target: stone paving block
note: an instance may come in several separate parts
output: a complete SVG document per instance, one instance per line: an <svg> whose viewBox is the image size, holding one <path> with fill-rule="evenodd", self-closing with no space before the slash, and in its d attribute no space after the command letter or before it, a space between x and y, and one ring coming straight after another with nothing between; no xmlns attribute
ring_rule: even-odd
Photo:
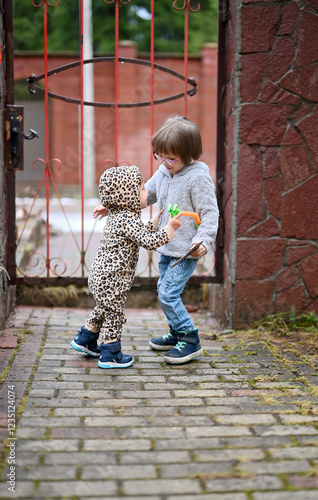
<svg viewBox="0 0 318 500"><path fill-rule="evenodd" d="M262 426L263 427L254 426L254 430L257 435L265 436L274 435L291 435L295 436L301 434L307 435L314 434L318 434L318 429L312 426L302 426L298 425L292 426L275 425L270 427Z"/></svg>
<svg viewBox="0 0 318 500"><path fill-rule="evenodd" d="M169 391L164 390L160 390L156 391L155 395L152 393L144 390L120 391L121 390L117 391L116 392L119 398L152 398L155 396L156 400L158 398L168 398L171 396L170 395Z"/></svg>
<svg viewBox="0 0 318 500"><path fill-rule="evenodd" d="M228 425L232 423L234 425L242 425L269 424L273 424L277 423L276 418L272 415L258 413L260 414L246 415L218 415L214 418L217 422Z"/></svg>
<svg viewBox="0 0 318 500"><path fill-rule="evenodd" d="M16 481L16 486L14 492L9 492L8 489L8 485L6 482L2 483L0 483L0 497L1 499L8 498L26 498L28 497L33 498L34 484L33 482L23 481Z"/></svg>
<svg viewBox="0 0 318 500"><path fill-rule="evenodd" d="M72 390L66 390L63 389L59 390L59 397L63 399L72 398L76 398L76 399L80 398L97 399L104 399L112 398L113 396L113 391L101 390L90 390L86 389L80 390L76 389Z"/></svg>
<svg viewBox="0 0 318 500"><path fill-rule="evenodd" d="M190 398L186 400L186 403L184 398L180 399L180 398L158 399L157 398L157 394L153 395L152 394L152 398L148 398L147 401L147 405L150 406L164 406L164 407L168 405L173 406L178 406L186 404L187 405L195 407L195 406L199 406L200 407L204 405L203 399L201 398Z"/></svg>
<svg viewBox="0 0 318 500"><path fill-rule="evenodd" d="M19 426L24 427L76 427L80 426L80 417L33 417L29 418L25 417L22 417L19 422Z"/></svg>
<svg viewBox="0 0 318 500"><path fill-rule="evenodd" d="M288 415L280 414L279 416L281 420L284 424L295 424L313 422L318 422L318 415L311 416L305 415Z"/></svg>
<svg viewBox="0 0 318 500"><path fill-rule="evenodd" d="M55 439L48 440L48 439L44 440L38 439L40 440L19 440L17 443L17 453L21 451L75 451L79 450L79 440L71 440L65 439L61 440Z"/></svg>
<svg viewBox="0 0 318 500"><path fill-rule="evenodd" d="M237 460L241 462L257 460L261 460L265 458L265 451L260 449L248 449L240 448L242 449L204 450L197 450L195 453L196 461L201 462L213 462Z"/></svg>
<svg viewBox="0 0 318 500"><path fill-rule="evenodd" d="M47 367L43 365L37 367L37 370L36 375L40 376L41 373L47 373L68 374L74 374L77 378L81 380L81 375L85 375L86 371L85 367L80 368L76 367L76 368L60 366L56 367Z"/></svg>
<svg viewBox="0 0 318 500"><path fill-rule="evenodd" d="M113 407L113 414L119 414L122 416L136 415L140 416L144 416L151 420L155 417L172 416L176 415L180 409L173 407L167 407L157 406L153 407L145 406L139 407L121 407L119 408Z"/></svg>
<svg viewBox="0 0 318 500"><path fill-rule="evenodd" d="M116 437L116 433L114 428L105 428L101 427L97 428L93 428L81 427L82 428L72 427L73 428L67 427L64 428L60 427L50 428L50 438L55 439L55 438L62 439L68 438L69 439L76 439L80 438L81 440L90 439L112 439Z"/></svg>
<svg viewBox="0 0 318 500"><path fill-rule="evenodd" d="M168 463L187 463L191 461L189 451L144 451L146 452L138 451L134 452L132 451L120 452L120 464L145 464L149 463L153 464Z"/></svg>
<svg viewBox="0 0 318 500"><path fill-rule="evenodd" d="M84 425L88 426L103 427L128 427L126 426L133 427L137 427L150 425L146 418L142 417L128 417L130 416L124 417L120 416L108 417L109 416L101 417L97 417L84 417Z"/></svg>
<svg viewBox="0 0 318 500"><path fill-rule="evenodd" d="M19 452L16 457L16 465L21 467L26 464L30 465L34 465L38 464L41 457L41 452L34 452L26 451L28 452L23 452L19 450Z"/></svg>
<svg viewBox="0 0 318 500"><path fill-rule="evenodd" d="M175 390L174 393L176 397L180 398L185 397L183 398L200 397L225 397L226 395L226 391L224 390Z"/></svg>
<svg viewBox="0 0 318 500"><path fill-rule="evenodd" d="M144 496L143 495L142 500L160 500L163 498L160 496L156 495L153 495L149 496ZM81 496L81 499L79 500L96 500L96 497L92 497L92 496L89 497L85 496ZM125 498L127 500L137 500L136 496L134 496L126 495ZM120 497L116 496L116 497L111 496L106 498L108 499L106 500L119 500ZM69 499L72 500L73 500L73 498ZM50 499L45 499L48 500L52 500ZM180 496L179 499L180 500Z"/></svg>
<svg viewBox="0 0 318 500"><path fill-rule="evenodd" d="M39 368L41 369L42 367L46 369L46 370L50 367L61 367L62 360L57 360L51 359L53 360L45 360L41 361L40 359L38 367Z"/></svg>
<svg viewBox="0 0 318 500"><path fill-rule="evenodd" d="M142 406L143 402L142 399L134 398L130 399L126 398L107 398L107 406L109 407L116 408L120 409L121 408L129 407L138 405ZM87 398L85 402L87 407L104 407L105 405L105 400L103 399L93 399L89 398Z"/></svg>
<svg viewBox="0 0 318 500"><path fill-rule="evenodd" d="M253 492L253 500L317 500L318 496L318 489L314 490L298 491L287 491L273 492L275 491L267 492Z"/></svg>
<svg viewBox="0 0 318 500"><path fill-rule="evenodd" d="M201 493L201 489L199 481L196 479L189 479L183 478L182 481L175 479L138 480L132 481L123 481L122 487L124 495L131 495L160 494L162 495L178 493L178 495L197 493Z"/></svg>
<svg viewBox="0 0 318 500"><path fill-rule="evenodd" d="M179 407L180 414L185 415L211 415L211 416L227 414L236 414L240 408L238 405L236 406L211 406L193 407L183 406Z"/></svg>
<svg viewBox="0 0 318 500"><path fill-rule="evenodd" d="M44 465L59 465L63 464L67 465L71 464L85 467L87 464L91 465L107 465L111 464L113 465L117 463L116 457L116 453L114 452L107 451L107 453L103 452L85 452L81 451L71 452L58 452L50 451L45 454L43 461Z"/></svg>
<svg viewBox="0 0 318 500"><path fill-rule="evenodd" d="M185 432L181 425L178 427L171 427L167 428L159 427L152 427L128 428L124 428L118 429L117 433L118 437L125 438L141 438L139 437L155 439L159 438L179 439L177 440L184 438Z"/></svg>
<svg viewBox="0 0 318 500"><path fill-rule="evenodd" d="M83 451L99 451L104 450L105 452L112 451L119 451L142 450L150 450L152 447L150 439L115 439L107 441L96 440L92 439L88 439L84 442Z"/></svg>
<svg viewBox="0 0 318 500"><path fill-rule="evenodd" d="M295 447L288 448L269 448L268 451L272 459L307 459L318 458L318 446L314 447L315 446L307 447Z"/></svg>
<svg viewBox="0 0 318 500"><path fill-rule="evenodd" d="M288 436L268 436L264 437L254 436L248 436L244 437L230 437L222 438L222 442L224 443L224 447L237 448L245 447L248 448L260 448L277 446L288 447L294 445L290 437Z"/></svg>
<svg viewBox="0 0 318 500"><path fill-rule="evenodd" d="M297 436L297 444L300 446L312 446L317 447L318 445L318 436Z"/></svg>
<svg viewBox="0 0 318 500"><path fill-rule="evenodd" d="M46 466L40 465L30 466L26 466L17 468L17 475L18 481L38 480L42 481L49 480L72 480L76 479L77 471L77 467L68 465L67 467L59 465Z"/></svg>
<svg viewBox="0 0 318 500"><path fill-rule="evenodd" d="M251 399L250 397L241 395L241 396L232 397L234 396L219 397L205 397L205 400L206 404L213 406L214 405L236 405L245 404L243 403L249 404L251 403ZM256 394L254 399L256 403L259 399Z"/></svg>
<svg viewBox="0 0 318 500"><path fill-rule="evenodd" d="M55 382L59 380L59 374L57 373L47 373L41 372L43 373L36 373L33 380L38 382L39 381L48 381Z"/></svg>
<svg viewBox="0 0 318 500"><path fill-rule="evenodd" d="M71 382L55 380L54 387L55 390L70 389L75 390L80 389L84 389L84 382ZM52 383L51 381L35 380L32 385L32 390L33 390L40 389L38 390L51 389L52 387Z"/></svg>
<svg viewBox="0 0 318 500"><path fill-rule="evenodd" d="M192 496L184 495L182 496L182 500L248 500L246 494L237 492L235 493L222 493L198 495L190 495ZM178 496L171 495L167 496L167 500L180 500L180 496Z"/></svg>
<svg viewBox="0 0 318 500"><path fill-rule="evenodd" d="M29 397L26 404L26 408L36 408L40 406L43 408L52 407L52 408L65 407L72 408L79 407L83 407L83 398L71 398L67 399L61 398L55 398L52 396L48 398L46 397L33 397L33 392Z"/></svg>
<svg viewBox="0 0 318 500"><path fill-rule="evenodd" d="M275 414L279 413L279 417L281 417L283 411L284 412L289 413L298 411L298 405L294 404L277 404L273 405L269 404L262 404L257 402L253 405L249 404L241 404L240 406L243 411L244 412L255 413L253 412L271 413L275 412Z"/></svg>
<svg viewBox="0 0 318 500"><path fill-rule="evenodd" d="M107 407L95 408L84 407L76 408L71 409L67 407L65 408L56 408L54 411L54 417L68 417L71 413L73 417L77 416L78 417L98 417L113 416L114 412L111 408Z"/></svg>
<svg viewBox="0 0 318 500"><path fill-rule="evenodd" d="M116 381L107 381L107 384L104 380L99 382L87 382L86 389L91 390L103 390L107 387L108 390L120 391L141 391L143 388L141 383L137 383L123 382L119 383ZM95 379L96 381L96 377L95 375Z"/></svg>
<svg viewBox="0 0 318 500"><path fill-rule="evenodd" d="M45 436L46 429L44 428L39 429L36 427L31 428L27 427L23 428L18 427L15 433L15 436L20 439L35 439L44 438Z"/></svg>
<svg viewBox="0 0 318 500"><path fill-rule="evenodd" d="M288 474L296 472L303 472L308 471L311 467L310 463L306 460L284 460L282 461L266 462L240 463L239 466L240 470L248 473L261 474Z"/></svg>
<svg viewBox="0 0 318 500"><path fill-rule="evenodd" d="M270 475L263 475L261 476L250 477L244 478L236 478L216 479L206 480L206 487L207 491L215 492L218 491L243 491L264 490L277 489L285 487L282 482L278 477Z"/></svg>
<svg viewBox="0 0 318 500"><path fill-rule="evenodd" d="M216 425L209 427L190 427L186 428L186 435L190 438L197 437L228 436L247 436L252 434L248 428L244 426L229 426Z"/></svg>
<svg viewBox="0 0 318 500"><path fill-rule="evenodd" d="M292 487L305 489L318 488L318 477L316 476L310 476L310 477L302 475L300 476L293 475L288 477L288 482Z"/></svg>
<svg viewBox="0 0 318 500"><path fill-rule="evenodd" d="M181 426L185 428L193 426L204 426L204 427L213 425L213 423L209 417L204 415L200 416L201 415L191 416L182 416L178 415L173 417L158 417L160 418L153 417L149 423L148 421L148 425L160 425L165 427L176 426Z"/></svg>
<svg viewBox="0 0 318 500"><path fill-rule="evenodd" d="M196 438L198 439L181 438L175 439L177 440L165 439L163 435L161 439L156 439L155 444L157 450L195 450L206 449L210 450L209 453L212 452L213 454L216 448L223 448L223 444L220 438Z"/></svg>
<svg viewBox="0 0 318 500"><path fill-rule="evenodd" d="M62 496L79 497L91 495L95 495L95 497L108 497L112 495L116 495L118 491L117 484L116 482L108 480L103 481L97 480L92 481L42 481L38 486L38 488L34 496L36 498L46 498L48 491L51 497Z"/></svg>
<svg viewBox="0 0 318 500"><path fill-rule="evenodd" d="M96 465L86 464L82 469L81 478L85 480L90 479L95 479L97 476L101 479L113 479L120 478L120 480L131 479L139 479L143 478L146 479L157 478L157 473L156 469L154 465L149 465L145 464L139 465Z"/></svg>
<svg viewBox="0 0 318 500"><path fill-rule="evenodd" d="M223 475L232 472L235 461L229 462L217 463L215 462L211 467L211 463L198 463L178 464L160 465L160 472L161 478L181 478L190 477L194 478L196 477L204 480L212 476Z"/></svg>

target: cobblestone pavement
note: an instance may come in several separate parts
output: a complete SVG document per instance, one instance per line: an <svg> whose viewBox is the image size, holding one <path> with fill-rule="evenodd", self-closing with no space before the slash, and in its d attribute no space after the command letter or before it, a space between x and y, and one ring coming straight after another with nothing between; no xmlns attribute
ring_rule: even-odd
<svg viewBox="0 0 318 500"><path fill-rule="evenodd" d="M78 354L68 345L88 314L87 310L52 308L17 307L0 338L1 366L4 371L1 393L1 435L3 444L0 498L92 500L96 498L137 500L318 500L318 425L317 372L295 353L292 360L298 366L300 375L296 376L287 359L259 342L251 343L217 333L213 321L205 312L192 314L199 327L205 354L196 361L180 366L165 365L162 354L148 348L149 338L167 332L161 310L128 309L123 341L124 351L133 353L136 363L126 370L102 370L97 367L97 360Z"/></svg>

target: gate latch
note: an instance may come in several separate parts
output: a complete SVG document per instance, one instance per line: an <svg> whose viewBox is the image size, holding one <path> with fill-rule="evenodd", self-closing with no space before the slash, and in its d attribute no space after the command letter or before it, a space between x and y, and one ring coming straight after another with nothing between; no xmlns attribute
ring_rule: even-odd
<svg viewBox="0 0 318 500"><path fill-rule="evenodd" d="M33 129L29 129L30 133L29 136L23 132L23 106L8 105L8 120L7 129L8 137L10 141L10 157L9 162L11 165L11 169L16 170L23 170L23 139L30 140L40 135Z"/></svg>
<svg viewBox="0 0 318 500"><path fill-rule="evenodd" d="M19 127L15 126L12 128L11 129L11 136L14 136L14 134L22 135L25 139L30 140L36 137L39 137L39 135L35 130L31 129L29 129L30 133L31 134L27 135L23 132L21 131Z"/></svg>

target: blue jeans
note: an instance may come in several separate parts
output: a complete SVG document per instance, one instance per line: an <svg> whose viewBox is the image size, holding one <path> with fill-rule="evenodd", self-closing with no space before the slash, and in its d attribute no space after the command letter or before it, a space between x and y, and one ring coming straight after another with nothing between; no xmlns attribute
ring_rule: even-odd
<svg viewBox="0 0 318 500"><path fill-rule="evenodd" d="M190 331L195 328L188 312L185 308L183 304L180 296L183 291L186 284L193 272L197 263L198 259L186 259L178 264L173 268L170 266L177 260L174 258L162 255L161 254L159 262L159 278L157 286L158 298L163 311L165 313L169 326L174 330Z"/></svg>

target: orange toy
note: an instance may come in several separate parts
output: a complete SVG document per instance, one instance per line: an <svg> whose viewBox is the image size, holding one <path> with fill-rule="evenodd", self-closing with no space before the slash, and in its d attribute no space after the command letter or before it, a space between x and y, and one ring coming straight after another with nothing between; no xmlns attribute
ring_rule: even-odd
<svg viewBox="0 0 318 500"><path fill-rule="evenodd" d="M182 216L187 216L192 217L196 220L195 221L198 228L201 223L201 221L198 214L196 212L182 211L181 210L177 208L177 204L174 204L173 207L170 203L168 206L168 211L171 213L172 217L176 216L179 212L181 215Z"/></svg>

